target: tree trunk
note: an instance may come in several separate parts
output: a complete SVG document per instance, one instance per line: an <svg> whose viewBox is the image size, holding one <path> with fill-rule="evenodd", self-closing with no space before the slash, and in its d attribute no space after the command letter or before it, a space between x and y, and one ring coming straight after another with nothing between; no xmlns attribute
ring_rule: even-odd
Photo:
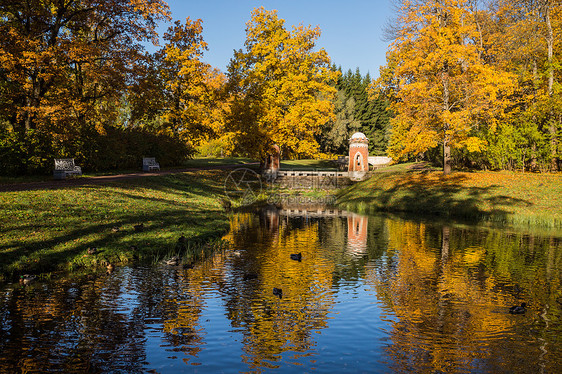
<svg viewBox="0 0 562 374"><path fill-rule="evenodd" d="M443 148L443 171L444 175L449 175L451 172L451 148L449 142L447 138L444 139Z"/></svg>
<svg viewBox="0 0 562 374"><path fill-rule="evenodd" d="M532 143L531 147L530 160L530 166L529 170L533 172L537 170L537 158L536 145L536 141L533 136L533 138L529 139ZM537 95L538 79L538 69L537 62L535 58L533 58L533 77L534 97L538 96ZM536 113L533 117L533 123L538 127L537 122L538 124ZM529 111L529 106L525 104L525 111ZM533 105L536 105L535 99L533 99ZM523 172L525 169L523 166Z"/></svg>
<svg viewBox="0 0 562 374"><path fill-rule="evenodd" d="M451 172L451 152L449 138L447 131L449 127L448 124L444 124L443 129L443 171L444 175L449 175ZM449 103L449 84L448 63L446 60L443 65L442 71L443 93L443 112L450 110Z"/></svg>
<svg viewBox="0 0 562 374"><path fill-rule="evenodd" d="M548 73L548 92L549 98L552 98L553 92L554 80L553 51L554 37L550 17L550 2L545 3L545 21L547 29L547 35L546 39L547 43ZM551 109L549 129L551 152L551 168L554 172L558 170L558 164L557 151L558 143L557 139L556 122L554 119L554 114Z"/></svg>
<svg viewBox="0 0 562 374"><path fill-rule="evenodd" d="M550 18L550 9L549 5L546 5L545 15L545 19L547 30L547 35L546 39L547 43L548 72L548 93L550 97L553 93L554 75L554 69L552 65L553 55L553 50L554 38L553 31Z"/></svg>
<svg viewBox="0 0 562 374"><path fill-rule="evenodd" d="M537 143L533 142L531 148L531 157L530 162L529 171L534 172L537 170L537 163L536 148L536 144ZM522 170L525 171L525 169Z"/></svg>

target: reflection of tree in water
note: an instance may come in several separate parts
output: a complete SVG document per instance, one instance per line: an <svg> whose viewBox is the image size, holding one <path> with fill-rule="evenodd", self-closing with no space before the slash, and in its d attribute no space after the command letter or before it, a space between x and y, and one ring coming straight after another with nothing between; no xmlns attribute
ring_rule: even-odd
<svg viewBox="0 0 562 374"><path fill-rule="evenodd" d="M122 370L128 372L140 372L145 358L144 352L143 321L135 312L125 314L119 313L107 307L114 299L119 297L121 285L114 283L104 275L94 280L60 280L49 286L34 285L23 288L15 286L7 290L0 306L0 343L0 372L42 372L51 371L74 372L107 372L113 370Z"/></svg>
<svg viewBox="0 0 562 374"><path fill-rule="evenodd" d="M51 282L46 286L35 284L24 288L16 287L7 292L0 307L0 372L38 371L89 372L142 372L146 362L146 342L150 324L154 324L158 330L163 322L165 340L171 346L170 351L196 355L201 342L198 320L202 312L202 279L213 280L213 275L202 268L188 272L175 268L152 271L145 269L131 269L110 275L100 275L94 279L81 278L67 279Z"/></svg>
<svg viewBox="0 0 562 374"><path fill-rule="evenodd" d="M244 361L252 368L273 368L283 352L293 352L298 356L298 352L307 352L315 343L312 335L313 331L325 328L328 313L334 302L334 296L330 293L334 263L326 260L319 245L318 234L319 220L294 219L279 218L274 220L269 214L267 222L278 222L277 228L273 225L259 226L260 217L247 216L242 219L239 215L232 223L231 232L227 238L232 244L233 251L240 251L239 256L234 255L229 260L227 265L235 278L228 282L234 286L227 296L227 306L233 326L240 328L244 336ZM283 295L281 299L271 293L274 286L283 289ZM302 262L290 260L290 253L302 253ZM249 274L257 275L256 279L249 279Z"/></svg>
<svg viewBox="0 0 562 374"><path fill-rule="evenodd" d="M163 330L165 334L164 339L168 341L172 347L170 350L177 353L181 352L195 357L201 350L200 346L202 342L201 333L202 329L199 323L203 308L205 295L204 286L205 276L211 282L214 278L214 274L205 274L207 266L198 266L188 272L174 267L166 270L163 273L165 282L164 286L165 290L163 294L167 296L161 301L162 303L159 307L162 314ZM192 359L184 356L183 360L187 363Z"/></svg>
<svg viewBox="0 0 562 374"><path fill-rule="evenodd" d="M387 311L395 316L391 333L392 344L388 346L389 365L393 370L409 372L464 372L469 371L502 372L513 370L520 372L560 372L562 368L559 358L562 353L560 346L560 304L555 302L556 295L561 295L560 281L562 253L560 241L548 238L531 240L529 236L492 231L477 231L445 227L439 228L411 222L388 221L389 245L386 263L370 271L368 279L373 284ZM514 316L507 313L507 307L526 300L531 306L525 316ZM545 331L548 318L551 331Z"/></svg>
<svg viewBox="0 0 562 374"><path fill-rule="evenodd" d="M233 216L231 233L225 238L232 243L231 250L215 255L192 269L161 267L157 269L128 268L90 278L81 276L25 286L6 286L0 290L0 372L38 371L89 372L142 372L148 364L147 340L156 337L163 348L193 365L203 344L202 317L206 302L220 293L233 328L243 335L243 359L251 369L271 368L304 355L314 355L315 333L326 327L340 284L358 280L372 284L391 325L389 345L386 350L389 368L394 371L427 372L507 372L561 372L562 340L562 243L559 237L545 237L460 227L443 227L369 216L366 253L350 253L348 243L349 222L345 216L321 220L277 216L263 214ZM520 317L507 314L507 308L523 301L529 304L528 312ZM284 289L282 299L272 294L273 286ZM289 254L301 252L302 262L290 260Z"/></svg>

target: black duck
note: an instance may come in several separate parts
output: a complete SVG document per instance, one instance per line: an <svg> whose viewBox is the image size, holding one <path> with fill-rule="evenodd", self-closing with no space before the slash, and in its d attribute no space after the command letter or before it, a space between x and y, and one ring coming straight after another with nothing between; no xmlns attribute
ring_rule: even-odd
<svg viewBox="0 0 562 374"><path fill-rule="evenodd" d="M273 295L280 297L278 298L281 299L282 297L282 289L278 288L275 288L274 286L273 291Z"/></svg>
<svg viewBox="0 0 562 374"><path fill-rule="evenodd" d="M509 308L509 313L512 314L524 314L526 311L526 303L523 303L519 306L513 306Z"/></svg>
<svg viewBox="0 0 562 374"><path fill-rule="evenodd" d="M292 254L291 253L290 258L293 260L301 262L302 258L302 254L300 253L296 254Z"/></svg>

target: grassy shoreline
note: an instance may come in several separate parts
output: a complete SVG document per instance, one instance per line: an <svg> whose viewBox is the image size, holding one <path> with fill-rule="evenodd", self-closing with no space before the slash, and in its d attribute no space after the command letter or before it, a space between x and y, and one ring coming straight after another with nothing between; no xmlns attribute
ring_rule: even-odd
<svg viewBox="0 0 562 374"><path fill-rule="evenodd" d="M0 193L0 209L3 213L0 219L0 278L9 279L24 273L38 274L61 270L75 270L81 268L105 268L106 264L122 265L137 261L153 263L178 253L188 262L221 245L220 238L228 230L228 218L219 200L224 194L224 181L228 171L213 170L182 173L131 179L99 185L87 185ZM96 247L99 252L94 255L87 254L87 248ZM144 229L135 231L134 226L141 224ZM179 242L182 234L186 239Z"/></svg>
<svg viewBox="0 0 562 374"><path fill-rule="evenodd" d="M196 171L121 180L101 184L65 185L0 193L0 281L14 278L20 274L47 274L52 271L86 269L105 269L106 264L122 265L135 262L155 263L173 255L180 255L186 264L221 246L220 238L228 231L228 218L221 203L225 197L224 185L228 170L200 170ZM337 192L337 205L341 208L367 214L381 212L412 214L439 219L463 219L482 222L496 222L559 230L562 226L562 174L536 174L501 172L458 172L448 176L429 168L417 168L412 164L402 164L379 170L370 179ZM324 196L318 190L298 193L315 197ZM87 254L87 248L96 247L99 251L96 255ZM141 231L135 231L134 226L141 224L145 227ZM197 162L214 163L214 159ZM178 241L182 235L186 241Z"/></svg>
<svg viewBox="0 0 562 374"><path fill-rule="evenodd" d="M401 212L471 220L481 222L498 222L506 224L562 228L562 174L538 174L514 172L456 172L446 177L440 171L413 164L402 164L379 170L369 179L342 190L337 195L338 201L337 205L343 208L365 214L379 212Z"/></svg>

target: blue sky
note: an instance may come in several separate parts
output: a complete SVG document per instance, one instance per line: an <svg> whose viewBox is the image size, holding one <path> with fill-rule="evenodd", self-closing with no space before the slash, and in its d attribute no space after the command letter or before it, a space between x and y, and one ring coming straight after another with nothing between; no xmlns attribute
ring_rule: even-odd
<svg viewBox="0 0 562 374"><path fill-rule="evenodd" d="M285 27L290 30L293 25L319 26L323 34L317 41L317 46L326 50L334 63L344 70L359 68L362 74L370 73L372 78L379 75L379 66L385 63L385 55L388 43L381 40L383 27L392 16L390 0L270 0L266 1L252 0L168 0L173 20L183 20L187 17L203 20L203 36L210 48L204 55L203 60L224 71L233 54L233 50L242 48L245 40L245 24L250 19L252 9L261 6L268 10L278 9L278 16L286 20ZM163 26L159 31L161 35L169 25Z"/></svg>

